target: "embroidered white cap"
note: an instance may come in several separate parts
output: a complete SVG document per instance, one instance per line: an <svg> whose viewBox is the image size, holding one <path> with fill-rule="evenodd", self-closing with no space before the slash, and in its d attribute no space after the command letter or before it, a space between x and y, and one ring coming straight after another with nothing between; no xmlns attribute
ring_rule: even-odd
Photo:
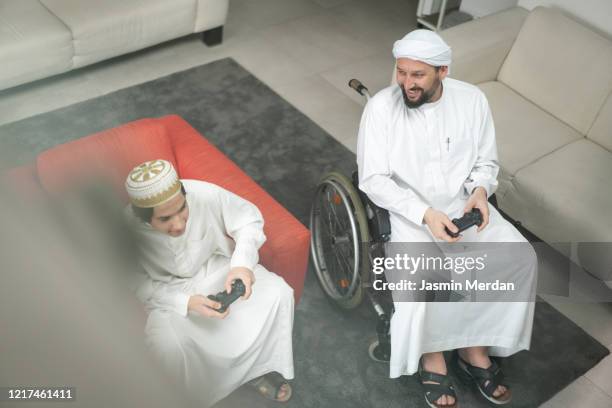
<svg viewBox="0 0 612 408"><path fill-rule="evenodd" d="M181 184L177 173L172 164L165 160L159 160L147 161L135 167L129 174L126 180L125 185L128 195L132 204L138 207L145 208L151 208L161 205L175 197L181 190Z"/></svg>

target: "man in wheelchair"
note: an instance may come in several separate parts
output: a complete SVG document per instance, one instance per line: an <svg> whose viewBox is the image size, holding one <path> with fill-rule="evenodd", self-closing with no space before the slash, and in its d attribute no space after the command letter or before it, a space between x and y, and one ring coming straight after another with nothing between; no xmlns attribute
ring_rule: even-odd
<svg viewBox="0 0 612 408"><path fill-rule="evenodd" d="M436 33L426 30L415 30L394 44L393 52L397 65L396 74L397 84L382 90L369 100L361 120L358 145L359 188L377 205L389 211L391 230L386 257L433 259L437 257L444 261L468 254L484 254L487 273L532 295L536 279L537 259L532 247L511 223L505 220L487 201L497 187L498 162L493 121L486 97L477 87L448 77L451 60L451 49ZM457 407L456 393L449 377L443 351L457 350L457 363L462 373L475 382L483 397L496 404L505 404L511 401L511 391L504 383L500 367L489 356L507 356L529 348L533 321L534 304L530 296L506 295L503 301L486 286L488 292L437 301L430 301L417 293L398 290L393 291L395 313L391 320L391 345L390 378L419 373L427 404L432 407ZM450 218L458 218L474 209L480 210L483 222L453 238L457 228ZM412 275L396 265L393 269L386 265L387 282L398 282L406 276L413 280L418 276L427 284L428 270ZM449 267L446 282L466 281L468 274L458 271L456 265Z"/></svg>

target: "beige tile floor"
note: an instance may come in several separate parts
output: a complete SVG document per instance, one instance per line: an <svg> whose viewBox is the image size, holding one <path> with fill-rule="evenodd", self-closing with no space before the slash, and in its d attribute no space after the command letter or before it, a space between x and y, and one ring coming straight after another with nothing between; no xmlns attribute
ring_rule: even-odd
<svg viewBox="0 0 612 408"><path fill-rule="evenodd" d="M346 86L350 78L357 77L375 93L390 82L393 63L390 50L393 41L415 27L416 0L230 0L230 10L223 44L212 48L205 47L196 36L183 38L126 56L31 84L0 92L0 124L11 122L98 96L224 57L232 57L351 150L355 151L357 130L364 101ZM603 361L544 405L548 408L567 407L612 407L612 355ZM576 303L552 301L553 305L603 344L612 349L612 303Z"/></svg>

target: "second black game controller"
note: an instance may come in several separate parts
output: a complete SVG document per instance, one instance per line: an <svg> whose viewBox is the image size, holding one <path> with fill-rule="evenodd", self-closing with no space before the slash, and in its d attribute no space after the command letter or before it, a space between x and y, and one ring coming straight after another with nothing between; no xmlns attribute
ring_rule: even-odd
<svg viewBox="0 0 612 408"><path fill-rule="evenodd" d="M483 221L482 213L478 208L474 208L471 212L466 213L460 218L456 218L451 221L457 226L458 232L454 233L447 228L446 229L447 234L454 238L458 237L460 233L473 226L480 226Z"/></svg>
<svg viewBox="0 0 612 408"><path fill-rule="evenodd" d="M222 305L217 309L213 309L220 313L224 313L227 309L231 303L232 303L244 294L246 289L244 283L239 279L235 279L232 284L232 289L230 293L228 293L225 291L220 292L215 295L209 295L208 298L212 300L220 303Z"/></svg>

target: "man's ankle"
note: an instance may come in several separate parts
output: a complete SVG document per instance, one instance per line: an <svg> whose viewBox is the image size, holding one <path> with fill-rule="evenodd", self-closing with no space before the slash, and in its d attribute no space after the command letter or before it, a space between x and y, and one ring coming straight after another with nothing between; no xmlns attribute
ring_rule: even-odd
<svg viewBox="0 0 612 408"><path fill-rule="evenodd" d="M490 359L486 350L479 350L469 348L457 349L460 358L471 365L483 368L487 368L491 363Z"/></svg>
<svg viewBox="0 0 612 408"><path fill-rule="evenodd" d="M439 374L446 375L447 373L446 363L444 358L443 353L439 352L440 353L427 353L422 355L423 363L422 361L423 367L426 371L434 372Z"/></svg>

